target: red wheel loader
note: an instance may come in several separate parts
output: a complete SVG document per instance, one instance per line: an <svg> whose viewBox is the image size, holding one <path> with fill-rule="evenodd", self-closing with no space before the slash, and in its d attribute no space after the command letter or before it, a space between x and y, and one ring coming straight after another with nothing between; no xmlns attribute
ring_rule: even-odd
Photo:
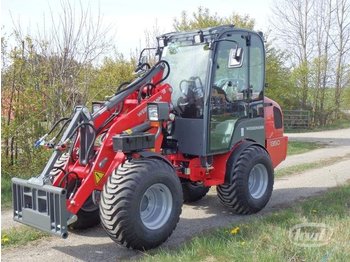
<svg viewBox="0 0 350 262"><path fill-rule="evenodd" d="M183 203L196 201L205 196L211 186L216 186L219 199L224 206L239 214L253 214L264 208L271 196L274 180L274 168L286 157L287 137L283 135L283 117L281 109L277 103L264 96L265 78L265 54L263 37L261 33L240 29L227 25L190 32L165 33L157 38L158 45L155 49L158 60L151 68L142 52L137 69L137 77L132 82L121 85L112 97L106 101L94 103L91 111L84 106L77 106L71 116L58 121L51 130L37 141L35 146L45 146L53 152L41 174L28 180L12 178L14 220L66 239L69 228L86 228L101 223L107 234L117 243L135 249L146 250L159 246L171 235L179 220Z"/></svg>

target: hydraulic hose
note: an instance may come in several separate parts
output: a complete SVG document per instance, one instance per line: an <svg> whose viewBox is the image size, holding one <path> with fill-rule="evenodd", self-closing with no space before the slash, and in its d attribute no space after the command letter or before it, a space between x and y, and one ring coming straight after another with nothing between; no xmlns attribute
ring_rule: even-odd
<svg viewBox="0 0 350 262"><path fill-rule="evenodd" d="M169 76L170 72L170 67L168 62L164 60L161 60L155 64L143 77L136 80L125 88L117 92L116 92L115 96L108 101L105 106L106 106L107 111L108 110L113 107L120 102L124 100L126 96L127 96L132 92L140 88L139 84L143 85L145 85L141 83L144 81L146 82L145 84L150 81L152 76L155 72L155 71L159 70L159 66L164 63L168 69L166 76L156 83L154 83L155 86L166 79Z"/></svg>
<svg viewBox="0 0 350 262"><path fill-rule="evenodd" d="M71 139L75 134L78 130L80 128L85 125L90 126L93 130L93 138L87 150L87 154L86 156L88 157L93 146L95 142L96 136L96 130L94 126L90 123L82 123L78 125L67 139L66 141ZM87 159L83 159L86 161L87 163Z"/></svg>
<svg viewBox="0 0 350 262"><path fill-rule="evenodd" d="M60 122L64 121L71 120L70 118L62 118L56 122L51 129L47 134L48 135L50 135Z"/></svg>
<svg viewBox="0 0 350 262"><path fill-rule="evenodd" d="M128 85L125 89L119 90L121 88L118 88L119 92L118 90L115 95L110 101L106 102L105 107L108 110L117 104L123 102L124 99L133 91L137 90L137 86L142 83L142 81L146 80L157 70L159 65L164 64L165 64L168 69L166 75L161 80L156 83L146 83L141 86L143 87L149 84L153 85L151 89L166 79L167 79L170 73L170 66L168 62L164 60L161 60L155 64L143 77L136 80L132 83ZM98 133L109 123L112 121L115 116L116 115L111 115L98 129ZM128 91L130 91L130 93L127 93L123 95L121 94ZM93 116L96 117L100 114L98 113ZM124 83L120 85L122 86L126 83Z"/></svg>

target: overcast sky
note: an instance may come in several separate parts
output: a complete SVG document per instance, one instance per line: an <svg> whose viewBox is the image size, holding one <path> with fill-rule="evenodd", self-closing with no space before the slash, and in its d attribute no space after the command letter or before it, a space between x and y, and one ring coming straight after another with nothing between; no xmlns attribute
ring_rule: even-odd
<svg viewBox="0 0 350 262"><path fill-rule="evenodd" d="M249 14L256 22L256 29L267 32L268 20L270 12L270 6L274 0L213 0L178 0L174 1L166 0L145 0L141 1L129 0L111 0L87 1L81 0L84 6L90 2L92 12L96 14L99 7L105 25L112 25L115 36L115 43L118 51L123 53L129 56L130 51L143 44L144 34L145 30L151 30L157 20L160 30L163 32L173 31L173 22L175 17L180 17L182 11L185 10L190 14L200 6L206 7L210 9L211 13L216 13L221 16L228 16L234 11L242 15ZM60 9L60 0L1 0L1 22L4 32L9 32L13 26L12 19L20 23L23 30L28 31L35 32L43 23L44 16L49 17L50 13L50 7L54 11ZM72 4L79 6L79 0L71 0Z"/></svg>

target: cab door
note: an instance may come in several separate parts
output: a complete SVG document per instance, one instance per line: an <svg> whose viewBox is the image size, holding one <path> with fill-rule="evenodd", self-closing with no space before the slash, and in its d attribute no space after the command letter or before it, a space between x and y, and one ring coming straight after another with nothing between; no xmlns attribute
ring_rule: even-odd
<svg viewBox="0 0 350 262"><path fill-rule="evenodd" d="M241 140L249 138L263 145L265 140L264 130L263 107L264 67L264 49L262 40L259 35L243 31L233 31L225 34L217 43L214 57L212 78L210 90L209 123L208 130L209 135L208 144L209 154L229 151L233 145Z"/></svg>

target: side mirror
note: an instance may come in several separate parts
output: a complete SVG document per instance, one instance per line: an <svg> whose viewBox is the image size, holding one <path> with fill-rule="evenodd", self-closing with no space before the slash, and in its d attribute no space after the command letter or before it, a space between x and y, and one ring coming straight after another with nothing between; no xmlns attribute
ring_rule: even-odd
<svg viewBox="0 0 350 262"><path fill-rule="evenodd" d="M238 47L236 48L235 59L239 61L240 61L242 57L243 53L243 49Z"/></svg>
<svg viewBox="0 0 350 262"><path fill-rule="evenodd" d="M145 51L154 50L152 49L157 50L154 48L144 48L140 54L139 58L138 63L134 72L134 73L138 74L143 73L149 69L150 69L151 66L149 64L149 55L144 55Z"/></svg>
<svg viewBox="0 0 350 262"><path fill-rule="evenodd" d="M141 56L138 63L139 65L144 64L149 62L148 56L146 55L142 55L144 56Z"/></svg>
<svg viewBox="0 0 350 262"><path fill-rule="evenodd" d="M230 49L229 56L228 67L230 68L241 67L243 63L243 55L244 51L243 48L238 47Z"/></svg>
<svg viewBox="0 0 350 262"><path fill-rule="evenodd" d="M140 70L140 69L145 70L150 69L150 64L154 64L157 59L157 57L155 56L159 55L159 48L155 48L151 47L153 48L144 48L141 52L139 56L137 67L135 71L136 72Z"/></svg>

